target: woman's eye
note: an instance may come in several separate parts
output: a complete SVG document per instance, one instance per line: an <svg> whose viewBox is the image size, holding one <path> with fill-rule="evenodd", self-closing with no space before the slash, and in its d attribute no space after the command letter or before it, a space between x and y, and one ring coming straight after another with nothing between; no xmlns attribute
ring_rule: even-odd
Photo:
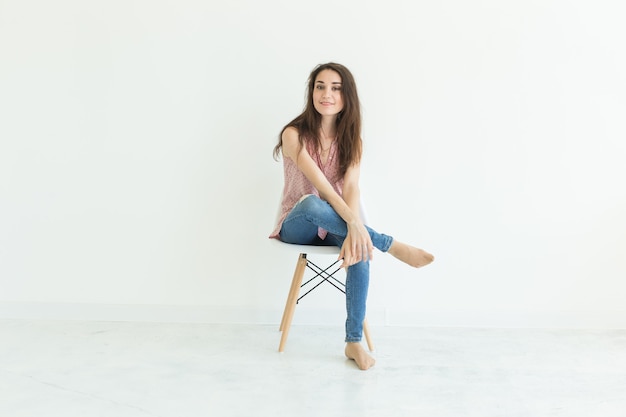
<svg viewBox="0 0 626 417"><path fill-rule="evenodd" d="M341 91L341 87L333 87L332 90L335 91Z"/></svg>

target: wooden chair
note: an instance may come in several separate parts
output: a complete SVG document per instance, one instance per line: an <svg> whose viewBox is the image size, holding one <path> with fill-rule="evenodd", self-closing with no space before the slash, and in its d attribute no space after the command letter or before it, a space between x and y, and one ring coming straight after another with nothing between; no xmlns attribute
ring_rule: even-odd
<svg viewBox="0 0 626 417"><path fill-rule="evenodd" d="M345 283L338 274L340 271L343 276L346 276L339 266L341 262L335 260L340 251L338 247L332 246L321 246L299 245L287 244L275 239L271 239L284 249L288 249L298 254L296 265L279 329L282 333L278 351L283 353L288 336L296 306L300 300L324 283L331 285L345 294ZM326 266L319 266L310 259L309 255L317 255L324 256L333 255L333 262ZM374 350L367 320L363 321L363 333L370 351ZM307 269L313 272L313 277L308 279L303 283L304 274Z"/></svg>

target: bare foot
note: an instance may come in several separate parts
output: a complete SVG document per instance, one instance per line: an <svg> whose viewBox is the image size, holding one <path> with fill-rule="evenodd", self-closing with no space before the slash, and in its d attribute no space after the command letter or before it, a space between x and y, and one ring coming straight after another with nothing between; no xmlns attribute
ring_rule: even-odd
<svg viewBox="0 0 626 417"><path fill-rule="evenodd" d="M429 264L434 261L434 256L423 250L398 241L394 240L388 252L395 257L411 266L418 268Z"/></svg>
<svg viewBox="0 0 626 417"><path fill-rule="evenodd" d="M363 348L360 343L356 342L356 343L346 343L345 353L346 357L350 359L355 361L360 370L366 370L375 365L375 359L370 356Z"/></svg>

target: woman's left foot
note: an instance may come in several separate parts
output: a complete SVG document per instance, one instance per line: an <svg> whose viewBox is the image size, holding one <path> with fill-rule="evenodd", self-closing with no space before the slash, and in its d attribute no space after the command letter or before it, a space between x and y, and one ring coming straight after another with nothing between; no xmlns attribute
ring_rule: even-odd
<svg viewBox="0 0 626 417"><path fill-rule="evenodd" d="M405 263L416 268L420 268L429 264L435 259L433 255L423 250L398 241L394 240L388 251L388 253Z"/></svg>
<svg viewBox="0 0 626 417"><path fill-rule="evenodd" d="M355 361L360 370L366 370L372 367L375 363L375 359L370 356L363 348L359 342L353 343L346 343L345 353L346 357L350 359Z"/></svg>

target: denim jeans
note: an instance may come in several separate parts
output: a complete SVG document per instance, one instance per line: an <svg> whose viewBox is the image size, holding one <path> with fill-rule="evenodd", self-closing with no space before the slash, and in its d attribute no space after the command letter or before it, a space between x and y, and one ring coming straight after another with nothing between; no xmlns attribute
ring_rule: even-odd
<svg viewBox="0 0 626 417"><path fill-rule="evenodd" d="M329 203L314 195L309 195L301 199L291 211L283 222L279 237L283 242L295 244L336 246L341 247L347 234L347 224L335 211ZM346 277L346 307L347 311L346 328L346 342L359 342L362 338L362 326L366 310L366 304L369 282L369 261L362 261L347 268ZM383 252L387 252L393 241L392 237L377 232L366 226L372 240L373 246ZM329 232L324 240L320 239L318 235L318 226Z"/></svg>

